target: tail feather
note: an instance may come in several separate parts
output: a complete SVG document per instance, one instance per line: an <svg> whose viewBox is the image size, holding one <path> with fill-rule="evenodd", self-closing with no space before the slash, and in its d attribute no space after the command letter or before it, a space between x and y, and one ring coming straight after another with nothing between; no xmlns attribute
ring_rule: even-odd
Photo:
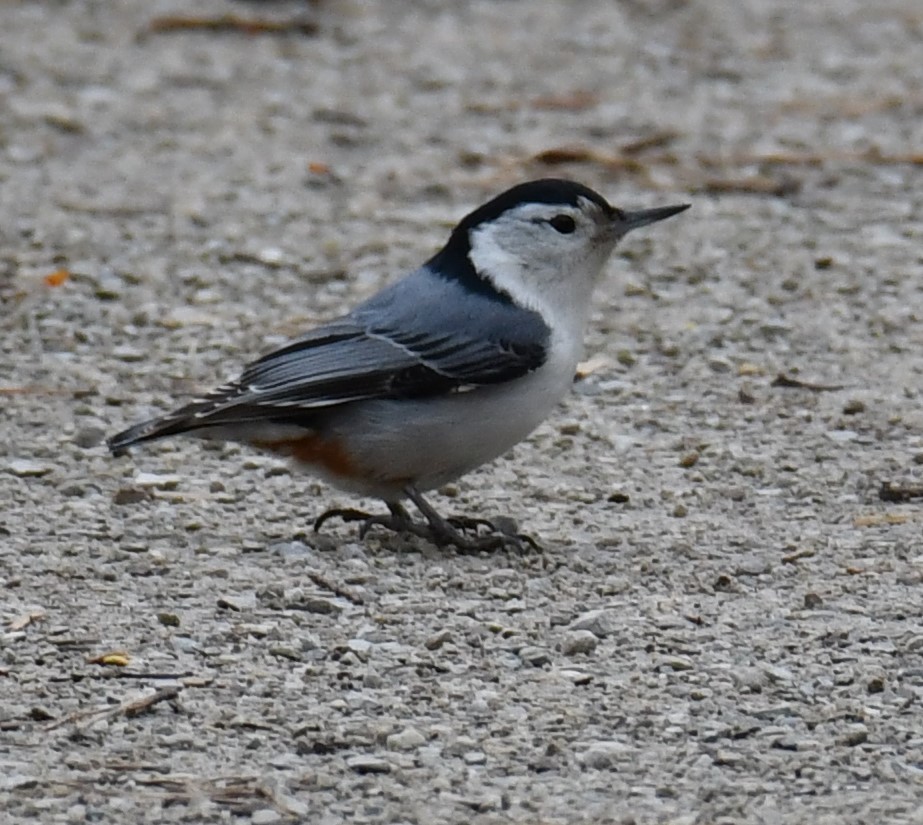
<svg viewBox="0 0 923 825"><path fill-rule="evenodd" d="M202 425L194 418L184 414L180 415L181 411L142 422L114 435L107 440L108 449L116 456L123 454L133 445L187 432L198 428Z"/></svg>
<svg viewBox="0 0 923 825"><path fill-rule="evenodd" d="M142 422L114 435L107 440L108 449L115 455L122 455L133 445L181 434L192 433L202 436L209 432L213 434L220 433L222 438L237 440L249 425L283 426L289 424L302 428L310 428L310 423L305 410L298 407L287 409L253 403L241 403L245 396L239 383L235 382L219 387L207 395L165 415Z"/></svg>

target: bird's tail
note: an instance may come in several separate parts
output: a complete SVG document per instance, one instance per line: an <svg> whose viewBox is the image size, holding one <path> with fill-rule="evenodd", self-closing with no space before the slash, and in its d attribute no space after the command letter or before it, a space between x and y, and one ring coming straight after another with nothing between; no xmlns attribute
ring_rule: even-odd
<svg viewBox="0 0 923 825"><path fill-rule="evenodd" d="M195 428L193 420L181 410L165 416L158 417L138 424L118 433L107 440L107 446L114 456L122 455L133 445L187 432Z"/></svg>

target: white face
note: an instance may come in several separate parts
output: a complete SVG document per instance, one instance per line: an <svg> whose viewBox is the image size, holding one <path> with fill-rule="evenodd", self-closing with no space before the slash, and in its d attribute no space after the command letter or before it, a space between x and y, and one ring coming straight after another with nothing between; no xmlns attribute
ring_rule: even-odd
<svg viewBox="0 0 923 825"><path fill-rule="evenodd" d="M518 304L540 311L546 318L552 313L559 317L563 312L583 318L588 314L593 288L601 276L603 268L622 233L618 221L618 214L607 213L602 207L586 198L579 198L577 206L565 204L526 203L510 209L494 220L474 227L470 232L471 260L476 270L514 298Z"/></svg>

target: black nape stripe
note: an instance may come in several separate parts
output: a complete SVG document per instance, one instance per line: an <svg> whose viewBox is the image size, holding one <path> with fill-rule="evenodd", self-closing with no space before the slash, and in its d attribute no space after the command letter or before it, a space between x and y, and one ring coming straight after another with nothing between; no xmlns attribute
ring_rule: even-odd
<svg viewBox="0 0 923 825"><path fill-rule="evenodd" d="M457 282L467 292L477 294L503 304L514 305L513 299L507 292L496 287L493 282L481 275L475 268L470 258L470 245L465 232L463 244L454 234L444 248L427 262L426 266L435 274L447 280Z"/></svg>

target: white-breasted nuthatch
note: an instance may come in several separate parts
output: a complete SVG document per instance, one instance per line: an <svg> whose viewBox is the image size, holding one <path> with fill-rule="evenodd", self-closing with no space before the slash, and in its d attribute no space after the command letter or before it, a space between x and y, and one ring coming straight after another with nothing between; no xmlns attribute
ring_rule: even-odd
<svg viewBox="0 0 923 825"><path fill-rule="evenodd" d="M686 204L629 212L613 207L595 191L569 180L543 179L517 185L470 213L455 227L446 245L422 266L337 319L316 328L247 366L240 377L171 413L137 425L112 437L107 445L116 454L137 443L180 434L245 442L289 457L340 488L384 500L391 514L374 516L354 510L329 510L316 520L315 529L331 516L362 522L362 534L373 525L422 536L438 544L471 551L521 543L523 537L481 519L443 519L422 496L506 452L547 417L572 384L591 307L592 292L615 245L628 232L688 209ZM409 498L426 520L414 521L401 502Z"/></svg>

